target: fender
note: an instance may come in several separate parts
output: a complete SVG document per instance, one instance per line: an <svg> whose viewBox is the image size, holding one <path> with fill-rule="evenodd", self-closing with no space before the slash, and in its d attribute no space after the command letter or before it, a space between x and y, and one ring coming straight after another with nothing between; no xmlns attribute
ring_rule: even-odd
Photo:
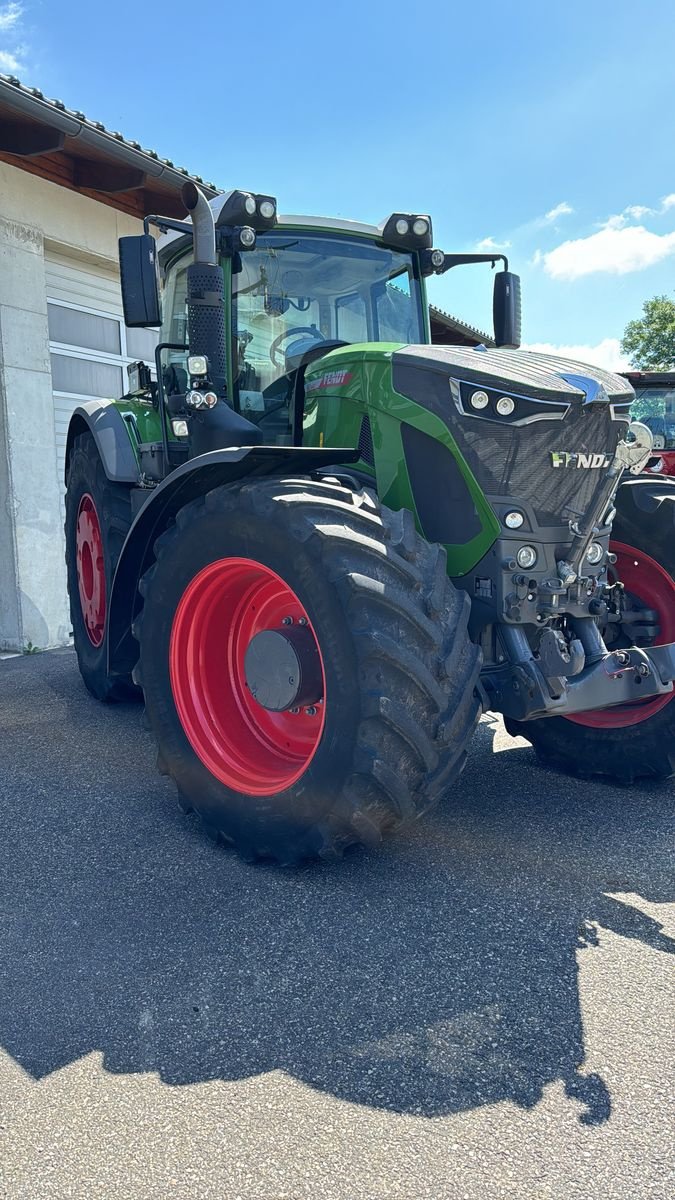
<svg viewBox="0 0 675 1200"><path fill-rule="evenodd" d="M134 454L126 424L118 409L112 401L95 399L78 406L72 414L68 429L65 462L67 475L68 463L74 439L81 433L88 430L94 438L107 478L112 482L139 484L139 468Z"/></svg>
<svg viewBox="0 0 675 1200"><path fill-rule="evenodd" d="M128 533L118 561L113 581L107 615L108 670L111 675L130 675L139 654L132 633L132 623L141 605L139 582L152 561L155 541L184 505L217 487L251 476L281 475L307 475L320 469L358 461L359 451L352 448L321 448L284 446L249 446L212 451L189 460L171 473L159 486L148 493L149 497L137 515Z"/></svg>

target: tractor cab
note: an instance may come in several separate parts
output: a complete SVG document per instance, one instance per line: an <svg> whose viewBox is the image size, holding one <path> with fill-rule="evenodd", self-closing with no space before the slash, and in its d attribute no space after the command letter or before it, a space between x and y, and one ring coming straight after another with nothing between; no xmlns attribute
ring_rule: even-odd
<svg viewBox="0 0 675 1200"><path fill-rule="evenodd" d="M322 230L309 228L309 218L284 218L283 227L260 233L251 251L220 257L231 308L231 339L228 358L227 398L232 408L257 427L265 444L300 443L300 427L295 428L293 399L299 371L334 348L348 344L377 342L416 343L428 341L419 258L414 252L385 246L364 235L358 236L339 228ZM159 256L168 258L160 342L172 344L187 342L187 288L191 251L170 255L171 242ZM167 351L167 359L187 384L185 365L187 352Z"/></svg>
<svg viewBox="0 0 675 1200"><path fill-rule="evenodd" d="M163 463L155 473L161 478L185 460L213 450L245 445L302 446L305 440L305 373L311 364L342 347L378 349L381 358L386 346L426 345L430 342L425 277L464 263L504 261L504 269L496 274L494 294L495 340L498 347L519 345L520 309L519 279L508 271L508 261L500 254L449 255L432 247L432 224L427 215L395 213L377 226L335 219L298 216L278 217L275 198L234 191L209 201L190 183L183 196L192 221L179 222L159 217L147 217L145 235L120 239L122 289L127 326L161 327L154 398L162 416ZM163 235L156 244L148 228L154 223Z"/></svg>

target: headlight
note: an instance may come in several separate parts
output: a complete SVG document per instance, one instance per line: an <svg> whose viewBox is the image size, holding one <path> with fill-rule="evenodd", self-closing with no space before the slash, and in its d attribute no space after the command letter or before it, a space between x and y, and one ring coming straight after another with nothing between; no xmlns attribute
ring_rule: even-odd
<svg viewBox="0 0 675 1200"><path fill-rule="evenodd" d="M486 392L481 390L473 392L470 398L470 403L473 408L477 410L481 410L486 408L489 402L488 396Z"/></svg>
<svg viewBox="0 0 675 1200"><path fill-rule="evenodd" d="M256 203L254 197L251 195L247 195L244 200L244 206L245 210L248 215L253 215L256 211Z"/></svg>
<svg viewBox="0 0 675 1200"><path fill-rule="evenodd" d="M509 397L502 396L496 403L496 409L499 414L503 416L509 416L515 411L515 402Z"/></svg>
<svg viewBox="0 0 675 1200"><path fill-rule="evenodd" d="M417 236L422 236L428 233L429 229L429 223L425 218L419 217L413 223L413 233Z"/></svg>
<svg viewBox="0 0 675 1200"><path fill-rule="evenodd" d="M245 226L239 230L239 238L240 244L243 248L248 250L254 248L256 243L256 236L255 232L251 227Z"/></svg>
<svg viewBox="0 0 675 1200"><path fill-rule="evenodd" d="M519 549L516 556L517 562L520 567L527 570L533 568L537 561L538 557L536 549L532 546L526 545Z"/></svg>
<svg viewBox="0 0 675 1200"><path fill-rule="evenodd" d="M187 437L189 432L187 422L183 419L172 419L171 424L174 435L178 437Z"/></svg>
<svg viewBox="0 0 675 1200"><path fill-rule="evenodd" d="M404 219L398 219L395 225L395 229L397 234L402 237L408 234L410 229L409 223Z"/></svg>
<svg viewBox="0 0 675 1200"><path fill-rule="evenodd" d="M597 565L603 557L604 553L604 547L598 542L593 542L589 547L586 556L586 561L591 565Z"/></svg>
<svg viewBox="0 0 675 1200"><path fill-rule="evenodd" d="M260 215L267 220L274 218L276 211L275 204L270 200L263 200L259 206Z"/></svg>
<svg viewBox="0 0 675 1200"><path fill-rule="evenodd" d="M506 514L504 520L505 525L510 529L518 529L524 524L524 517L522 513L518 511L511 511Z"/></svg>

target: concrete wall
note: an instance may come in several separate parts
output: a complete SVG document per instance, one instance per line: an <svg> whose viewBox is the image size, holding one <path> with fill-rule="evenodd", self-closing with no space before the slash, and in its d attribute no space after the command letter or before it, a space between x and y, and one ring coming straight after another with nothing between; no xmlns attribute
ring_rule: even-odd
<svg viewBox="0 0 675 1200"><path fill-rule="evenodd" d="M112 208L0 162L0 650L22 650L29 644L41 648L66 644L71 626L65 601L66 586L59 498L61 483L57 475L47 316L44 245L108 267L117 261L117 240L120 235L141 232L141 222Z"/></svg>

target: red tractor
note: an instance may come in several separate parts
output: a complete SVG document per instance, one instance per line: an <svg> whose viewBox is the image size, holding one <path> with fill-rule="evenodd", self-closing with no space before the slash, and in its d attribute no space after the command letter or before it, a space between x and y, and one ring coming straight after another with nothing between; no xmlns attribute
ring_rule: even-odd
<svg viewBox="0 0 675 1200"><path fill-rule="evenodd" d="M624 373L637 393L632 415L650 428L653 436L654 455L647 465L646 472L668 476L675 476L675 371L665 372L642 372L637 371Z"/></svg>

